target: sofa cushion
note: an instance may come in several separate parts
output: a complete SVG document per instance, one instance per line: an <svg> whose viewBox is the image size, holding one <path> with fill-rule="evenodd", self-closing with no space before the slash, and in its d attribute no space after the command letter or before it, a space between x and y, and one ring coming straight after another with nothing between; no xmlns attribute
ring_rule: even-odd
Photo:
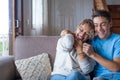
<svg viewBox="0 0 120 80"><path fill-rule="evenodd" d="M50 78L51 71L51 67L48 55L47 53L42 53L42 54L28 58L24 59L16 60L15 63L19 73L20 73L21 77L22 77L22 80L48 80L49 76Z"/></svg>

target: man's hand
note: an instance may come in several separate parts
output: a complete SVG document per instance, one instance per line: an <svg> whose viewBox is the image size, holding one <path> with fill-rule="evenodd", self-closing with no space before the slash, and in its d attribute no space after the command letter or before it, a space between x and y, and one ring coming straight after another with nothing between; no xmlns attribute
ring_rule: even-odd
<svg viewBox="0 0 120 80"><path fill-rule="evenodd" d="M83 43L83 52L90 57L95 54L95 53L92 46L91 45L87 43Z"/></svg>

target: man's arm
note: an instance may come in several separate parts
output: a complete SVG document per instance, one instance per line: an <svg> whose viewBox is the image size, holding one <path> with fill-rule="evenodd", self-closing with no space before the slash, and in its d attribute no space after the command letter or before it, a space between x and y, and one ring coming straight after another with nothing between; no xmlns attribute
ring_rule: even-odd
<svg viewBox="0 0 120 80"><path fill-rule="evenodd" d="M120 71L120 58L114 58L113 60L109 60L104 58L96 53L94 51L91 45L86 43L84 43L83 46L83 52L90 57L96 61L103 66L110 70L114 72L116 72Z"/></svg>

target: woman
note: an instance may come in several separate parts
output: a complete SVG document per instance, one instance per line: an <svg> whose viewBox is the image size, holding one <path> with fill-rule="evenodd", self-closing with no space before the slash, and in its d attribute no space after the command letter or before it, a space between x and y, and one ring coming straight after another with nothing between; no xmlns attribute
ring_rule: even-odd
<svg viewBox="0 0 120 80"><path fill-rule="evenodd" d="M84 42L88 41L90 39L94 36L94 25L92 21L93 20L88 19L84 19L86 20L83 20L77 28L75 34L67 30L62 31L61 35L62 35L60 39L58 41L56 51L56 55L54 64L53 71L51 75L52 75L50 79L51 80L90 80L90 78L89 73L93 70L95 63L94 61L85 55L82 51L82 44L80 43L81 41Z"/></svg>

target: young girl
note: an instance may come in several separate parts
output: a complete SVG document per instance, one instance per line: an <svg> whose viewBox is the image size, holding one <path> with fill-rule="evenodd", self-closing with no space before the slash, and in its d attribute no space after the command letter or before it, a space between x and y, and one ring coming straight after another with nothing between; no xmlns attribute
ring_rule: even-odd
<svg viewBox="0 0 120 80"><path fill-rule="evenodd" d="M82 51L82 42L84 42L91 38L94 34L94 26L92 20L88 19L84 19L86 20L82 20L84 21L82 22L81 23L78 27L77 26L76 33L72 33L71 31L67 30L63 30L61 33L61 37L58 41L56 50L56 54L53 70L52 75L50 79L51 80L90 80L90 78L89 73L93 70L95 63L92 59L88 58Z"/></svg>

